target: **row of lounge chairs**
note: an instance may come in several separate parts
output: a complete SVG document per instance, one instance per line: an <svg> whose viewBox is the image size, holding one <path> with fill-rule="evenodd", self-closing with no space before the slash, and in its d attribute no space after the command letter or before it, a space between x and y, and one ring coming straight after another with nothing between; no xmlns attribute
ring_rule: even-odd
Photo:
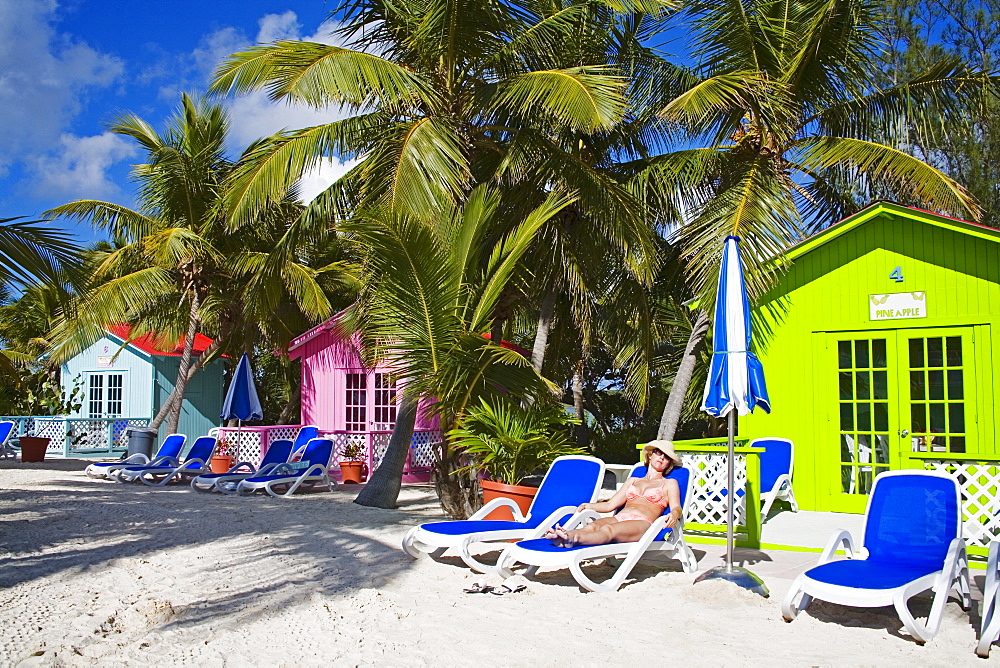
<svg viewBox="0 0 1000 668"><path fill-rule="evenodd" d="M816 598L837 604L858 607L894 606L905 628L918 643L923 644L938 632L951 591L956 591L964 610L971 606L968 563L962 533L961 504L957 482L944 474L922 471L893 471L880 474L875 481L865 518L862 546L858 551L850 533L842 531L832 536L817 565L796 577L782 604L782 616L790 622ZM684 539L684 516L673 528L665 528L665 511L637 542L560 548L541 536L556 523L572 529L600 517L592 511L575 512L578 505L595 501L604 475L604 463L593 457L570 456L557 459L547 473L527 514L523 515L512 501L496 498L467 520L427 523L411 528L401 546L410 557L440 556L450 549L457 550L463 561L475 571L511 577L519 563L527 567L522 573L529 578L540 568L567 568L580 586L591 591L617 591L641 558L656 550L677 558L686 574L697 570L697 560ZM1000 540L990 546L978 655L986 657L1000 632ZM603 582L596 582L582 569L585 561L613 557L623 559L612 575ZM925 624L917 621L909 607L910 598L929 590L935 595ZM670 473L680 484L682 508L685 512L692 492L689 472L681 466ZM494 566L485 563L472 551L485 545L502 549ZM508 506L515 517L513 521L484 520L493 509ZM644 466L635 465L631 476L645 475ZM847 558L836 558L840 547Z"/></svg>
<svg viewBox="0 0 1000 668"><path fill-rule="evenodd" d="M318 438L318 429L314 426L303 426L294 440L276 440L270 444L259 467L250 462L239 462L223 473L213 473L208 463L217 444L217 437L213 435L198 437L181 460L180 455L186 442L186 436L177 433L166 436L157 452L151 459L142 454L136 454L122 461L95 463L87 467L86 472L90 477L111 479L120 482L138 482L151 486L164 486L173 481L189 482L195 491L248 495L261 491L275 497L288 497L304 486L325 486L332 491L337 483L329 477L328 469L333 453L333 442L326 438Z"/></svg>

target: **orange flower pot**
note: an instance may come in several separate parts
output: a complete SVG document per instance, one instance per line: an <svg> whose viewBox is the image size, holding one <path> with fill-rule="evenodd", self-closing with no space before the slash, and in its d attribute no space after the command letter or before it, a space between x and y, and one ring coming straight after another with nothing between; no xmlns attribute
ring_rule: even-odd
<svg viewBox="0 0 1000 668"><path fill-rule="evenodd" d="M526 515L531 504L539 488L516 485L509 485L487 480L480 480L480 485L482 489L484 504L496 498L507 498L513 500L521 510L522 515ZM513 514L509 508L501 507L490 512L484 519L489 520L502 520L510 521L514 519Z"/></svg>
<svg viewBox="0 0 1000 668"><path fill-rule="evenodd" d="M228 455L213 455L210 459L209 465L213 473L227 473L232 466L233 462L233 457Z"/></svg>
<svg viewBox="0 0 1000 668"><path fill-rule="evenodd" d="M361 461L341 461L340 466L342 482L346 484L357 484L361 483L364 476L364 470L366 466L365 462Z"/></svg>
<svg viewBox="0 0 1000 668"><path fill-rule="evenodd" d="M47 449L50 442L49 438L27 436L23 436L19 438L22 462L44 462Z"/></svg>

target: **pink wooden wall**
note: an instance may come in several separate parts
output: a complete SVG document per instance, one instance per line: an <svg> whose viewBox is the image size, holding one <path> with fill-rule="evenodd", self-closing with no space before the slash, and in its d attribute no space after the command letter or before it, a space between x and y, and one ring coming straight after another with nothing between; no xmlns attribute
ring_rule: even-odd
<svg viewBox="0 0 1000 668"><path fill-rule="evenodd" d="M301 359L302 386L301 413L302 424L314 424L322 430L341 431L346 428L346 409L347 373L369 373L368 391L369 397L375 393L371 374L392 372L392 368L380 366L374 369L366 369L362 363L357 346L357 337L345 337L337 328L338 315L293 340L289 348L289 359ZM432 429L437 427L437 419L428 419L421 409L416 424L416 429ZM397 388L397 402L403 390L401 386ZM373 416L369 415L369 423Z"/></svg>

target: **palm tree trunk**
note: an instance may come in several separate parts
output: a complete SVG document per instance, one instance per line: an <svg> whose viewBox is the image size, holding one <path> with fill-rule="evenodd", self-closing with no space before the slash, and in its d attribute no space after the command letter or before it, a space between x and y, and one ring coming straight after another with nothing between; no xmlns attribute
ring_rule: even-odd
<svg viewBox="0 0 1000 668"><path fill-rule="evenodd" d="M189 324L174 390L175 395L174 404L171 410L168 426L168 433L177 433L186 387L188 383L188 373L191 363L194 341L200 322L198 315L198 300L197 293L193 291L192 294L189 318Z"/></svg>
<svg viewBox="0 0 1000 668"><path fill-rule="evenodd" d="M541 374L548 338L551 328L554 309L557 295L554 284L550 284L542 300L536 334L532 350L531 362L537 372Z"/></svg>
<svg viewBox="0 0 1000 668"><path fill-rule="evenodd" d="M444 445L445 455L435 463L432 473L432 477L442 509L450 516L457 520L466 519L482 506L482 496L476 472L469 470L459 471L467 462L463 461L463 453L449 452L449 448Z"/></svg>
<svg viewBox="0 0 1000 668"><path fill-rule="evenodd" d="M386 451L379 466L370 477L366 485L356 498L354 502L360 505L388 509L396 508L397 499L400 491L402 474L414 431L418 402L417 398L404 388L400 407Z"/></svg>
<svg viewBox="0 0 1000 668"><path fill-rule="evenodd" d="M574 411L579 423L576 427L576 438L578 447L583 448L587 448L589 444L589 436L585 418L584 407L584 360L580 359L577 363L573 375L573 389Z"/></svg>
<svg viewBox="0 0 1000 668"><path fill-rule="evenodd" d="M697 352L709 329L709 318L706 311L700 309L696 314L690 335L680 364L677 370L661 419L657 435L658 439L672 440L677 428L687 392L693 375L697 360Z"/></svg>
<svg viewBox="0 0 1000 668"><path fill-rule="evenodd" d="M302 418L293 416L300 415L301 401L301 378L296 383L292 392L277 421L277 424L293 424L299 422Z"/></svg>

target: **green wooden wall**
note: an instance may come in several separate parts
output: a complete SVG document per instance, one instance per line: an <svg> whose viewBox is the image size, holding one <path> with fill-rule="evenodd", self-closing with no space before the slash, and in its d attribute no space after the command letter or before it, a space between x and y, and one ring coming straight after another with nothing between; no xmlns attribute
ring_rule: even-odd
<svg viewBox="0 0 1000 668"><path fill-rule="evenodd" d="M224 360L216 359L206 365L196 373L186 388L178 430L188 436L186 449L191 446L197 437L207 434L208 430L221 424L220 415L224 395L223 378ZM181 358L177 356L153 356L155 370L153 415L159 411L172 391L177 377L178 368ZM167 434L165 421L159 435L160 442Z"/></svg>
<svg viewBox="0 0 1000 668"><path fill-rule="evenodd" d="M773 411L770 415L760 412L740 418L740 436L778 436L793 439L796 449L794 483L797 499L803 509L864 512L866 478L884 468L923 468L923 459L944 458L941 447L965 451L948 453L958 458L979 454L1000 455L995 436L998 411L993 392L994 359L1000 360L1000 232L907 208L881 202L811 238L787 253L791 264L774 290L761 301L754 322L757 351L764 365ZM927 318L870 320L869 295L905 292L925 292ZM920 437L899 435L915 423L940 419L942 410L949 415L947 433L953 424L964 429L959 436L928 434L932 446L916 445ZM931 363L938 344L955 353L940 371ZM930 393L946 391L949 402L929 401ZM869 449L867 464L859 461L858 448ZM948 388L927 387L943 377ZM912 366L925 355L927 370ZM858 436L863 421L868 431L880 433ZM899 266L903 282L889 277ZM845 362L843 341L851 343ZM912 452L915 447L927 448L927 452Z"/></svg>

